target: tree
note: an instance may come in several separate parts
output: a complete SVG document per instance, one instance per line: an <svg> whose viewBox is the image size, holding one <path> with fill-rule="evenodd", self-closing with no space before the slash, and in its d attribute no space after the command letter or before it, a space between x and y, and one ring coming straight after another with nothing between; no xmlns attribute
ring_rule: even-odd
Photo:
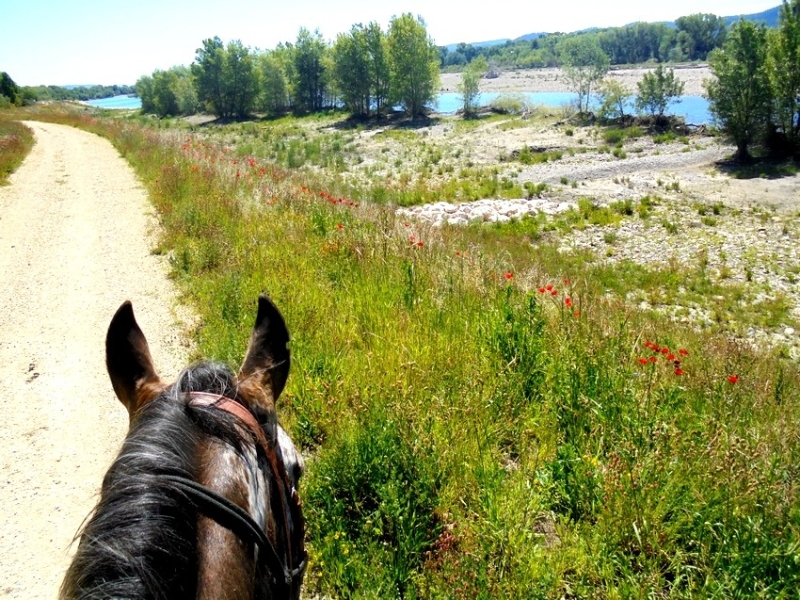
<svg viewBox="0 0 800 600"><path fill-rule="evenodd" d="M724 18L712 14L699 13L678 18L675 23L677 32L686 34L681 40L683 50L689 60L706 60L708 53L722 46L726 35L726 24Z"/></svg>
<svg viewBox="0 0 800 600"><path fill-rule="evenodd" d="M173 91L177 105L179 115L190 115L195 114L198 110L199 104L192 74L190 69L185 66L175 66L169 70L174 74L173 87Z"/></svg>
<svg viewBox="0 0 800 600"><path fill-rule="evenodd" d="M769 121L771 97L768 78L765 67L766 43L766 28L761 24L757 25L749 21L741 20L730 29L722 48L712 51L707 59L715 78L704 82L712 113L722 128L733 140L737 147L736 159L745 160L750 157L748 147L763 135Z"/></svg>
<svg viewBox="0 0 800 600"><path fill-rule="evenodd" d="M612 78L606 78L598 85L598 92L601 104L599 112L604 118L619 119L624 122L626 116L626 112L631 95L620 81Z"/></svg>
<svg viewBox="0 0 800 600"><path fill-rule="evenodd" d="M327 76L324 57L328 49L318 29L313 34L303 26L299 31L293 54L294 70L294 83L293 90L295 111L318 111L323 108L327 90Z"/></svg>
<svg viewBox="0 0 800 600"><path fill-rule="evenodd" d="M152 114L156 112L155 97L153 86L153 77L146 75L139 78L136 82L134 88L142 103L141 110L141 114Z"/></svg>
<svg viewBox="0 0 800 600"><path fill-rule="evenodd" d="M333 77L336 88L347 109L355 116L366 116L370 114L371 102L370 59L366 34L363 25L357 24L352 27L349 33L338 35L332 50L334 68Z"/></svg>
<svg viewBox="0 0 800 600"><path fill-rule="evenodd" d="M372 21L364 31L369 59L370 91L376 114L381 114L385 111L390 92L390 71L386 36L378 23Z"/></svg>
<svg viewBox="0 0 800 600"><path fill-rule="evenodd" d="M226 104L226 112L225 116L243 119L252 111L258 92L258 81L253 53L238 40L233 40L227 45L224 56L223 69L223 79Z"/></svg>
<svg viewBox="0 0 800 600"><path fill-rule="evenodd" d="M220 38L216 37L204 40L201 47L196 50L195 61L191 67L195 80L198 100L218 116L224 116L225 106L223 73L224 67L224 46Z"/></svg>
<svg viewBox="0 0 800 600"><path fill-rule="evenodd" d="M608 55L603 51L596 36L577 35L564 39L559 46L565 76L567 80L578 95L578 112L588 112L592 87L603 78L608 71L610 63Z"/></svg>
<svg viewBox="0 0 800 600"><path fill-rule="evenodd" d="M438 52L434 43L428 35L424 21L419 17L415 18L408 12L399 17L395 16L391 19L388 36L388 51L392 97L401 104L406 112L413 117L423 115L427 104L433 100L438 83L439 72L438 65Z"/></svg>
<svg viewBox="0 0 800 600"><path fill-rule="evenodd" d="M289 93L287 80L278 51L262 52L258 57L258 68L260 75L260 94L257 100L257 105L260 110L271 115L277 115L282 113L287 109Z"/></svg>
<svg viewBox="0 0 800 600"><path fill-rule="evenodd" d="M673 102L680 102L679 97L683 94L684 83L675 77L673 68L665 69L661 64L655 70L644 74L641 80L637 83L638 93L635 101L637 109L642 112L647 112L656 117L662 118L668 106Z"/></svg>
<svg viewBox="0 0 800 600"><path fill-rule="evenodd" d="M479 56L472 61L464 70L462 74L462 79L459 85L459 90L463 98L463 108L465 117L475 115L478 104L478 99L480 95L479 86L480 80L488 69L488 64L486 60L483 56Z"/></svg>
<svg viewBox="0 0 800 600"><path fill-rule="evenodd" d="M225 47L219 37L203 40L203 46L196 51L196 59L191 68L195 81L198 101L203 103L216 115L223 118L244 118L253 107L258 90L257 85L258 81L252 52L237 40L231 42Z"/></svg>
<svg viewBox="0 0 800 600"><path fill-rule="evenodd" d="M173 116L179 114L178 102L175 93L177 77L174 72L168 71L156 70L153 74L152 79L153 83L152 87L154 112L160 117Z"/></svg>
<svg viewBox="0 0 800 600"><path fill-rule="evenodd" d="M789 2L784 1L781 9L778 29L770 32L768 43L768 55L767 59L769 78L773 100L773 117L778 130L791 147L797 148L800 143L800 0L793 0Z"/></svg>
<svg viewBox="0 0 800 600"><path fill-rule="evenodd" d="M161 117L193 114L197 111L198 103L193 80L190 69L184 66L176 66L167 71L157 70L150 76L142 76L136 83L135 90L142 103L141 113L146 114L155 114Z"/></svg>
<svg viewBox="0 0 800 600"><path fill-rule="evenodd" d="M18 106L22 104L22 99L19 87L5 71L0 74L0 96L4 96L8 99L9 103Z"/></svg>

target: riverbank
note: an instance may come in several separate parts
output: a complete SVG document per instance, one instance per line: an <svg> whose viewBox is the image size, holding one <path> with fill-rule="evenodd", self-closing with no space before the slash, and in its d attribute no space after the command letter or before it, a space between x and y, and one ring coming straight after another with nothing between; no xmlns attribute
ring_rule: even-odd
<svg viewBox="0 0 800 600"><path fill-rule="evenodd" d="M572 92L572 88L566 79L563 70L559 68L544 68L542 69L530 69L502 72L498 77L490 79L483 78L480 82L480 91L501 93L512 92ZM703 81L714 76L707 65L674 67L675 76L684 83L684 96L700 96L704 95ZM637 67L610 70L608 76L621 82L629 92L635 93L637 84L646 72L652 72L653 68ZM461 79L461 73L443 73L441 77L441 92L456 92Z"/></svg>

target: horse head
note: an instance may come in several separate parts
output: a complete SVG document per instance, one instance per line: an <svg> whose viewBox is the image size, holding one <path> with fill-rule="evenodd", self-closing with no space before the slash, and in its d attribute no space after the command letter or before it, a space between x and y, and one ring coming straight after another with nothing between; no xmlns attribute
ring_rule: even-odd
<svg viewBox="0 0 800 600"><path fill-rule="evenodd" d="M97 507L81 532L79 546L60 590L64 598L124 597L129 598L202 598L206 599L298 598L306 564L303 518L296 486L303 469L303 458L277 420L276 403L284 388L290 368L289 333L281 313L266 296L261 296L245 358L237 375L221 364L205 362L186 368L172 385L163 381L155 370L146 338L137 323L130 302L125 302L113 317L106 338L106 363L114 391L129 413L130 426L124 445L105 477Z"/></svg>

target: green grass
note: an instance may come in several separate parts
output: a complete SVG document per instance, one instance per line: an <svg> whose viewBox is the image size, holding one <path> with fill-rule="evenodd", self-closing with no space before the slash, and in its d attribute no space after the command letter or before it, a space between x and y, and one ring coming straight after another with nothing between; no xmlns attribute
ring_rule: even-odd
<svg viewBox="0 0 800 600"><path fill-rule="evenodd" d="M8 178L19 166L30 151L34 143L33 134L30 129L17 121L7 120L0 111L0 185L7 183Z"/></svg>
<svg viewBox="0 0 800 600"><path fill-rule="evenodd" d="M794 597L800 583L800 516L799 372L794 363L634 310L619 298L639 286L672 286L708 280L679 268L654 274L643 267L598 265L588 253L561 253L535 218L489 227L434 229L398 221L391 210L362 198L355 203L335 177L288 171L270 162L242 163L212 145L195 155L201 141L106 120L69 117L70 121L107 135L136 168L165 224L161 246L172 258L173 275L200 316L197 353L237 364L243 355L257 294L267 290L284 313L292 333L293 370L279 408L282 421L310 458L303 485L310 555L308 593L340 598L617 598ZM615 223L630 207L603 208L584 198L576 211L560 217L566 226Z"/></svg>

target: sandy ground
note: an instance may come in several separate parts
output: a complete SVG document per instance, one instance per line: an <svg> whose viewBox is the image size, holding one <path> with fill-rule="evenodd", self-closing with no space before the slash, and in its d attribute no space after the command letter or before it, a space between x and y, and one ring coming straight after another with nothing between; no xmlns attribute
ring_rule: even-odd
<svg viewBox="0 0 800 600"><path fill-rule="evenodd" d="M65 126L29 122L38 141L28 158L0 193L0 395L4 399L3 425L0 429L0 504L3 508L3 525L0 529L0 598L54 599L70 557L72 538L93 506L104 473L120 445L127 427L127 413L115 397L105 369L104 340L107 326L116 308L126 299L132 299L137 318L149 340L156 364L165 377L173 377L184 364L186 351L178 319L172 310L177 301L163 259L150 254L156 223L148 199L128 165L105 139Z"/></svg>
<svg viewBox="0 0 800 600"><path fill-rule="evenodd" d="M567 82L562 71L556 68L546 68L544 69L531 69L502 72L499 77L492 79L482 79L480 85L481 92L569 92L573 91ZM711 71L706 65L696 66L676 67L674 71L677 78L684 82L684 95L699 96L704 94L703 81L712 77ZM643 75L652 69L642 68L614 69L609 72L608 77L619 80L632 93L636 92L636 85ZM441 76L441 91L456 91L461 80L461 73L448 73Z"/></svg>

